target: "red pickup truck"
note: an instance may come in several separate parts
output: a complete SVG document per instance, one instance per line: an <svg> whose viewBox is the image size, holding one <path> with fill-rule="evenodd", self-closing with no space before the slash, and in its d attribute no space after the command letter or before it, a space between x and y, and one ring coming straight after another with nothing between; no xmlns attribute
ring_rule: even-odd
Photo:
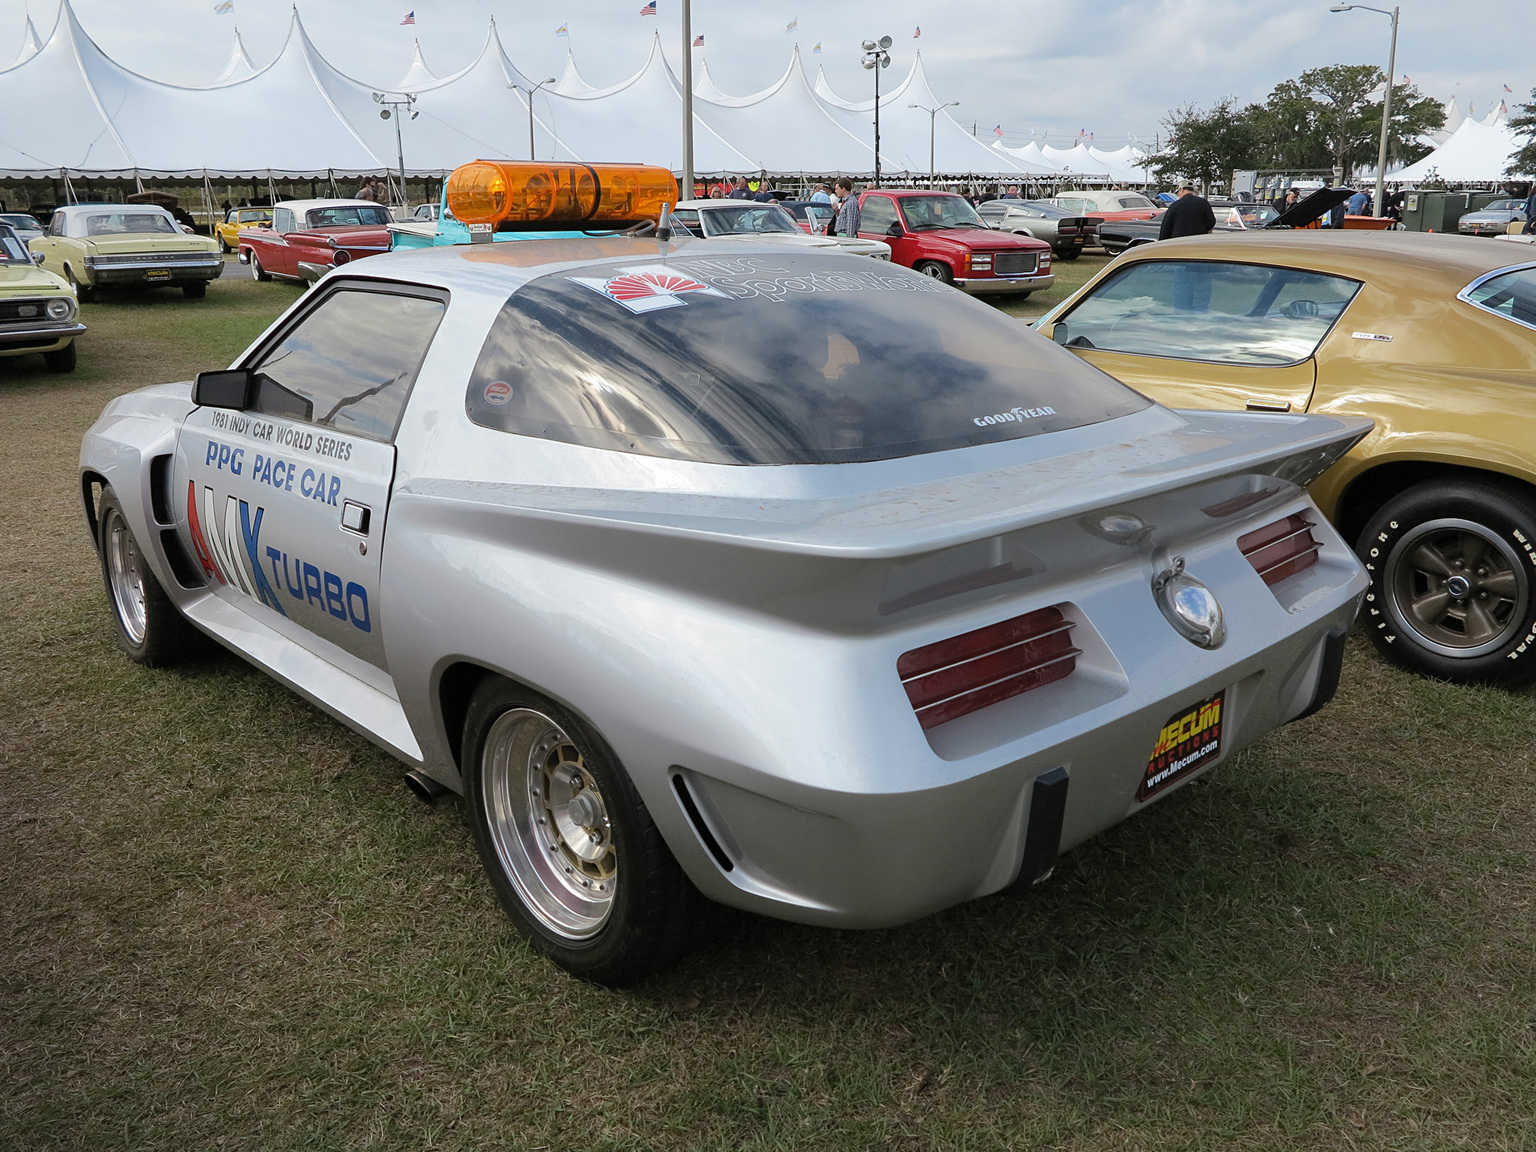
<svg viewBox="0 0 1536 1152"><path fill-rule="evenodd" d="M270 224L240 229L238 236L238 260L251 265L256 280L270 280L274 275L313 282L332 268L350 261L389 250L390 238L387 228L392 218L387 206L364 200L318 199L281 202L274 207Z"/></svg>
<svg viewBox="0 0 1536 1152"><path fill-rule="evenodd" d="M954 193L932 191L878 190L864 191L860 197L860 236L885 241L892 249L891 260L972 293L1015 293L1021 296L1053 286L1050 245L1034 238L999 232L988 227L968 202Z"/></svg>

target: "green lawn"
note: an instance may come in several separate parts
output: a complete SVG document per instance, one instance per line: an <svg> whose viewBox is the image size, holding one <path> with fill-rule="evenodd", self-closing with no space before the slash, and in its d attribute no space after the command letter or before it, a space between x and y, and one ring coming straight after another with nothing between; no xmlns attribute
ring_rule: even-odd
<svg viewBox="0 0 1536 1152"><path fill-rule="evenodd" d="M0 361L0 680L5 690L0 811L0 1149L939 1149L1528 1149L1536 1145L1536 986L1533 963L1533 696L1444 686L1398 674L1352 642L1339 700L1068 856L1043 888L974 903L898 930L853 934L722 915L718 940L640 990L613 992L577 983L528 951L500 915L451 799L427 809L407 795L396 763L265 677L227 656L176 672L142 671L115 650L73 479L81 432L119 391L228 363L299 290L229 279L195 302L170 293L86 305L78 373L51 377L37 359Z"/></svg>

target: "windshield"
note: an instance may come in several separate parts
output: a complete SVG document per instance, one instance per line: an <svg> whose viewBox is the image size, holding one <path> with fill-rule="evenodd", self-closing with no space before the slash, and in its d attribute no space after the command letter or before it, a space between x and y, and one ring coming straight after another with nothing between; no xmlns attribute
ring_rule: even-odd
<svg viewBox="0 0 1536 1152"><path fill-rule="evenodd" d="M1216 206L1215 211L1217 224L1229 227L1253 228L1262 227L1278 217L1279 213L1272 206L1257 204L1238 204L1226 206Z"/></svg>
<svg viewBox="0 0 1536 1152"><path fill-rule="evenodd" d="M1146 198L1139 195L1127 195L1118 198L1118 203L1121 210L1151 209L1155 206Z"/></svg>
<svg viewBox="0 0 1536 1152"><path fill-rule="evenodd" d="M245 223L270 222L272 218L272 212L269 208L262 210L239 210L238 222Z"/></svg>
<svg viewBox="0 0 1536 1152"><path fill-rule="evenodd" d="M13 262L30 263L30 258L26 247L22 243L12 228L0 223L0 263L8 263Z"/></svg>
<svg viewBox="0 0 1536 1152"><path fill-rule="evenodd" d="M475 424L516 434L622 452L714 463L751 465L871 461L996 442L1086 425L1146 408L1151 402L1053 345L1015 320L910 270L832 253L781 253L733 259L700 257L605 265L543 276L510 296L486 339L467 390L466 411Z"/></svg>
<svg viewBox="0 0 1536 1152"><path fill-rule="evenodd" d="M141 212L122 212L106 214L93 214L86 217L86 236L156 233L175 234L178 230L168 216Z"/></svg>
<svg viewBox="0 0 1536 1152"><path fill-rule="evenodd" d="M19 229L32 230L41 230L42 226L38 220L28 214L16 213L2 213L0 217L0 221Z"/></svg>
<svg viewBox="0 0 1536 1152"><path fill-rule="evenodd" d="M897 198L909 231L921 231L948 228L986 228L973 207L962 198L956 195L934 196L905 196Z"/></svg>
<svg viewBox="0 0 1536 1152"><path fill-rule="evenodd" d="M748 203L718 207L699 208L705 237L746 234L796 232L801 231L788 213L774 204Z"/></svg>
<svg viewBox="0 0 1536 1152"><path fill-rule="evenodd" d="M392 221L388 209L381 205L348 205L309 210L305 215L305 226L309 228L355 225L386 225Z"/></svg>

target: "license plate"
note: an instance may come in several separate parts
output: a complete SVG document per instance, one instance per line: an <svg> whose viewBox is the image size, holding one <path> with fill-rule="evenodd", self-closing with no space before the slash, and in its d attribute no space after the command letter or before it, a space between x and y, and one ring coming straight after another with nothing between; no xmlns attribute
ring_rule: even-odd
<svg viewBox="0 0 1536 1152"><path fill-rule="evenodd" d="M147 279L169 279L172 272L168 269L149 269L146 273Z"/></svg>
<svg viewBox="0 0 1536 1152"><path fill-rule="evenodd" d="M1174 714L1161 730L1137 792L1137 801L1144 801L1217 758L1220 753L1225 692L1221 691Z"/></svg>

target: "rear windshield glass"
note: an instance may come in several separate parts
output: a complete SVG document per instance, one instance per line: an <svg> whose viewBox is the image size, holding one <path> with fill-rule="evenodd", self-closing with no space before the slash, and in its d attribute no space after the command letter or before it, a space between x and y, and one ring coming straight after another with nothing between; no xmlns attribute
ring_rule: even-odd
<svg viewBox="0 0 1536 1152"><path fill-rule="evenodd" d="M391 217L387 208L381 205L371 206L339 206L310 210L306 216L306 226L312 228L352 225L386 225L391 222Z"/></svg>
<svg viewBox="0 0 1536 1152"><path fill-rule="evenodd" d="M179 231L168 216L143 212L133 213L92 214L86 217L86 236L107 236L117 234L164 233L173 234Z"/></svg>
<svg viewBox="0 0 1536 1152"><path fill-rule="evenodd" d="M19 238L11 228L7 226L0 225L0 263L18 262L30 262L27 250L22 244Z"/></svg>
<svg viewBox="0 0 1536 1152"><path fill-rule="evenodd" d="M825 252L735 258L683 257L582 268L538 278L510 297L489 333L469 385L466 410L475 423L507 432L622 452L727 464L773 464L871 461L988 443L1090 424L1145 408L1151 402L1030 331L1023 324L928 277L861 258Z"/></svg>

